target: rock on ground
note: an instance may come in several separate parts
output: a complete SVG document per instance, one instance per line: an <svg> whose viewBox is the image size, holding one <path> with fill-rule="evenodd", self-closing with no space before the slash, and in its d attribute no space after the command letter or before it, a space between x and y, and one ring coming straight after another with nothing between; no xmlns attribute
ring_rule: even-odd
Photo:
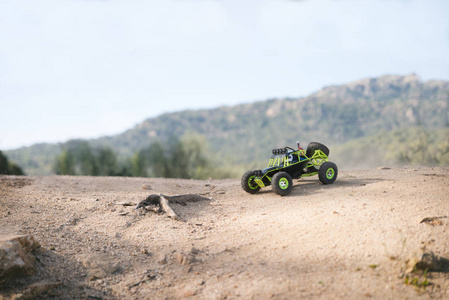
<svg viewBox="0 0 449 300"><path fill-rule="evenodd" d="M0 236L0 282L20 278L34 274L36 270L35 263L36 258L34 254L35 250L39 248L40 244L32 236L26 235L14 235L10 236Z"/></svg>

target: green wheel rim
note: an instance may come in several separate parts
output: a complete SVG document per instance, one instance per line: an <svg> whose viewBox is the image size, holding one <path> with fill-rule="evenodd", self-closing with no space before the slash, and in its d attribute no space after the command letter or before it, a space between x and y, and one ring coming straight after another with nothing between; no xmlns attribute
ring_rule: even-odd
<svg viewBox="0 0 449 300"><path fill-rule="evenodd" d="M279 187L284 190L286 190L289 186L289 182L287 178L284 177L280 179L279 182Z"/></svg>
<svg viewBox="0 0 449 300"><path fill-rule="evenodd" d="M332 179L334 177L335 173L334 169L332 168L330 168L326 170L326 178L328 179Z"/></svg>
<svg viewBox="0 0 449 300"><path fill-rule="evenodd" d="M252 175L254 176L251 176L248 180L248 186L249 188L254 190L258 188L258 183L257 185L254 181L254 178L257 176Z"/></svg>

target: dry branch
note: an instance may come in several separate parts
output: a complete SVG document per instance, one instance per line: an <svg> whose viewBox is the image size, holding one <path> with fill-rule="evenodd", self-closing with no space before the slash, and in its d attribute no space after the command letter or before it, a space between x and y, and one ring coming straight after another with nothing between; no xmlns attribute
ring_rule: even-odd
<svg viewBox="0 0 449 300"><path fill-rule="evenodd" d="M173 196L161 195L163 194L160 195L164 197L171 203L173 203L183 205L187 205L186 202L195 202L207 200L211 200L208 198L204 197L197 194L188 194Z"/></svg>
<svg viewBox="0 0 449 300"><path fill-rule="evenodd" d="M160 203L162 210L166 212L170 218L178 219L178 217L177 215L170 206L168 201L161 193L160 199Z"/></svg>
<svg viewBox="0 0 449 300"><path fill-rule="evenodd" d="M164 212L171 218L178 220L182 220L180 218L174 211L170 205L170 203L179 204L185 206L187 205L187 202L196 202L205 200L209 200L211 199L195 194L189 194L172 196L168 196L161 194L160 195L152 194L138 204L135 209L138 209L142 207L146 209L157 213Z"/></svg>

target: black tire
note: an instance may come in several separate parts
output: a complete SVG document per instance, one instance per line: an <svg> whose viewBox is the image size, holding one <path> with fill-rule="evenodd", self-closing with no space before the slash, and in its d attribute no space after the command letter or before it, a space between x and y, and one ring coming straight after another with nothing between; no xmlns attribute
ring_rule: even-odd
<svg viewBox="0 0 449 300"><path fill-rule="evenodd" d="M253 171L247 171L242 177L241 181L241 185L244 191L248 193L253 194L257 193L260 189L260 186L255 182L254 181L254 177L256 177L255 172Z"/></svg>
<svg viewBox="0 0 449 300"><path fill-rule="evenodd" d="M329 156L330 151L326 145L316 142L310 142L308 146L306 152L306 156L309 158L311 158L314 154L316 150L321 150L327 156Z"/></svg>
<svg viewBox="0 0 449 300"><path fill-rule="evenodd" d="M324 184L330 184L334 183L337 177L338 173L338 169L336 164L331 162L324 162L320 167L318 175L320 181Z"/></svg>
<svg viewBox="0 0 449 300"><path fill-rule="evenodd" d="M277 172L272 178L271 183L273 191L277 194L283 196L288 195L291 191L293 187L293 183L292 178L288 173L284 172Z"/></svg>

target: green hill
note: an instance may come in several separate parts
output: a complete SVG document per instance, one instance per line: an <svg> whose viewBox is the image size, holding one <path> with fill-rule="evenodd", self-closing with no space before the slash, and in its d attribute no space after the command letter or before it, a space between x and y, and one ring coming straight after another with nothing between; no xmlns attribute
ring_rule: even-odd
<svg viewBox="0 0 449 300"><path fill-rule="evenodd" d="M377 134L349 141L343 144L337 145L333 148L333 155L347 168L369 168L375 166L387 165L394 166L406 165L429 166L449 166L449 128L429 129L421 127L402 128L391 131L382 131Z"/></svg>
<svg viewBox="0 0 449 300"><path fill-rule="evenodd" d="M172 136L182 136L188 133L197 133L206 137L212 150L220 157L223 164L252 165L256 162L266 160L272 148L287 146L294 146L298 139L304 147L311 141L318 141L331 146L331 158L343 166L353 167L365 165L366 161L351 158L360 155L358 148L366 152L363 144L389 146L378 151L387 151L385 155L374 160L375 166L388 163L421 164L447 164L447 160L419 161L401 158L401 154L388 154L397 151L409 151L406 145L418 139L420 135L438 135L438 139L427 139L428 147L439 150L448 139L447 128L449 124L449 81L421 81L415 74L407 76L386 76L361 80L343 85L326 87L319 91L306 97L299 98L275 99L247 104L204 110L194 110L165 114L145 121L121 134L88 141L93 147L106 146L111 147L122 158L126 157L158 140L164 143ZM50 174L55 157L65 144L43 144L5 152L10 159L23 167L24 171L29 174ZM408 139L398 140L395 134L406 135Z"/></svg>

